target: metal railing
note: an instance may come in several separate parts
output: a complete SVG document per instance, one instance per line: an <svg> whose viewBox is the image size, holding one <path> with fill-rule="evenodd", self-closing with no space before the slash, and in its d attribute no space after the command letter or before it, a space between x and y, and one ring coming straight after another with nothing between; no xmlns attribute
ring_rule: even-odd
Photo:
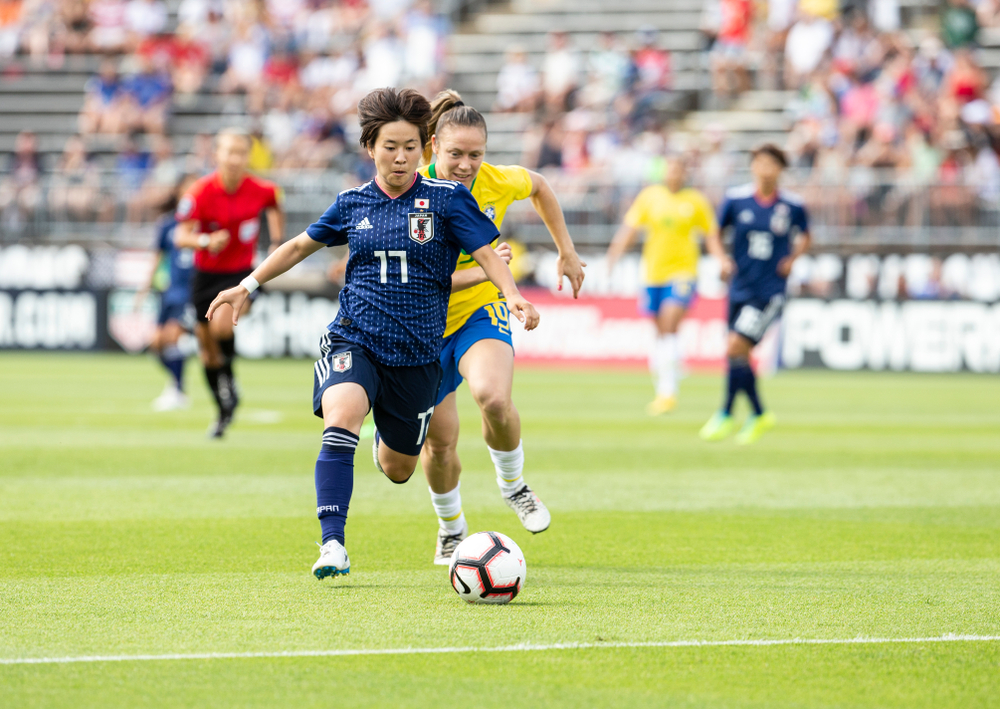
<svg viewBox="0 0 1000 709"><path fill-rule="evenodd" d="M782 185L802 197L809 211L812 233L818 245L828 249L896 246L918 248L953 246L988 248L1000 246L1000 181L966 179L949 182L930 182L910 176L852 168L839 179L822 179L814 173L788 171ZM154 212L141 204L145 188L137 188L113 173L105 173L85 184L57 175L47 175L37 184L16 189L0 180L0 242L102 242L120 246L145 246L152 237ZM605 247L643 184L634 180L556 172L547 175L561 202L572 235L579 245ZM299 233L323 212L341 191L357 183L355 177L339 172L296 171L268 175L285 189L289 234ZM511 206L504 224L504 234L528 244L550 244L549 234L527 200ZM721 203L727 187L749 181L747 174L734 173L721 185L698 185L716 206Z"/></svg>

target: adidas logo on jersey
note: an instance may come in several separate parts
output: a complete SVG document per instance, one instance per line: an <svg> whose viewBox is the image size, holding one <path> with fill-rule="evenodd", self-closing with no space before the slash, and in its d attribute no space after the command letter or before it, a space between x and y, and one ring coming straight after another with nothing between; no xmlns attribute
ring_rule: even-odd
<svg viewBox="0 0 1000 709"><path fill-rule="evenodd" d="M373 227L366 216L361 222L356 225L356 229L372 229Z"/></svg>

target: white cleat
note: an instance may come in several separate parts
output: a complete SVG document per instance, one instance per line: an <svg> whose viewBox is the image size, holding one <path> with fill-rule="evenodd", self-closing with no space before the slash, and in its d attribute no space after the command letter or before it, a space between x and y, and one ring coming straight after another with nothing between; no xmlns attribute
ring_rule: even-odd
<svg viewBox="0 0 1000 709"><path fill-rule="evenodd" d="M545 531L551 524L551 516L547 508L526 484L510 496L504 495L503 499L508 506L515 511L525 529L534 534Z"/></svg>
<svg viewBox="0 0 1000 709"><path fill-rule="evenodd" d="M372 451L373 461L376 469L384 475L386 475L379 461L379 447L380 437L376 429L373 433L373 438Z"/></svg>
<svg viewBox="0 0 1000 709"><path fill-rule="evenodd" d="M161 412L185 409L190 406L190 402L187 396L181 391L171 384L168 384L159 397L152 402L152 407L154 411Z"/></svg>
<svg viewBox="0 0 1000 709"><path fill-rule="evenodd" d="M336 539L332 539L321 546L319 559L312 567L313 574L320 580L330 576L347 575L350 570L350 562L345 548Z"/></svg>
<svg viewBox="0 0 1000 709"><path fill-rule="evenodd" d="M468 526L466 522L461 532L454 534L450 534L444 529L439 527L439 529L434 560L433 564L446 566L450 565L451 560L453 553L458 546L468 536Z"/></svg>

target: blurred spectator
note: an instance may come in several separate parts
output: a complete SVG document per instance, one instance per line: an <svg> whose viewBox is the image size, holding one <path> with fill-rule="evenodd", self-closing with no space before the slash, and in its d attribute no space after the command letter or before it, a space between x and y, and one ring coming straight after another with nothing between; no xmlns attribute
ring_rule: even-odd
<svg viewBox="0 0 1000 709"><path fill-rule="evenodd" d="M23 131L17 135L13 154L8 158L0 185L0 219L7 230L17 233L23 231L41 203L42 194L40 182L43 168L41 158L39 154L37 137L32 131Z"/></svg>
<svg viewBox="0 0 1000 709"><path fill-rule="evenodd" d="M185 161L184 173L203 176L215 170L214 153L214 139L212 135L207 133L200 133L195 136L192 148Z"/></svg>
<svg viewBox="0 0 1000 709"><path fill-rule="evenodd" d="M220 82L220 88L225 92L244 92L259 85L266 58L267 36L263 26L244 20L236 28L234 37L229 47L228 58L228 67Z"/></svg>
<svg viewBox="0 0 1000 709"><path fill-rule="evenodd" d="M93 28L93 22L87 6L87 0L64 0L59 6L55 34L54 44L67 53L74 54L88 51L91 45L91 32Z"/></svg>
<svg viewBox="0 0 1000 709"><path fill-rule="evenodd" d="M817 69L833 42L834 36L834 27L830 21L821 16L805 14L790 30L787 37L785 50L786 66L786 84L795 87L800 85L805 77Z"/></svg>
<svg viewBox="0 0 1000 709"><path fill-rule="evenodd" d="M135 36L135 43L146 37L162 33L166 29L168 18L167 8L162 0L130 0L126 7L125 19L127 28Z"/></svg>
<svg viewBox="0 0 1000 709"><path fill-rule="evenodd" d="M124 82L125 103L123 111L129 130L160 134L164 132L168 115L170 95L172 90L169 76L155 69L149 58L137 54L138 71Z"/></svg>
<svg viewBox="0 0 1000 709"><path fill-rule="evenodd" d="M101 62L99 73L90 79L85 86L84 106L79 117L79 129L81 134L88 135L96 133L111 134L118 134L126 130L125 113L125 95L123 85L118 73L116 60L106 59Z"/></svg>
<svg viewBox="0 0 1000 709"><path fill-rule="evenodd" d="M395 32L390 26L383 24L376 24L364 44L363 54L365 61L365 69L363 81L364 92L383 86L394 86L398 84L402 75L403 49Z"/></svg>
<svg viewBox="0 0 1000 709"><path fill-rule="evenodd" d="M975 10L968 0L948 0L947 5L941 15L942 39L948 48L959 48L973 45L976 41L979 29L978 20Z"/></svg>
<svg viewBox="0 0 1000 709"><path fill-rule="evenodd" d="M0 0L0 59L6 59L14 56L19 47L23 23L24 0Z"/></svg>
<svg viewBox="0 0 1000 709"><path fill-rule="evenodd" d="M900 4L899 0L869 0L869 13L872 24L877 31L885 33L893 33L899 31L901 26L900 11Z"/></svg>
<svg viewBox="0 0 1000 709"><path fill-rule="evenodd" d="M141 197L141 190L154 164L152 155L139 146L140 133L132 133L125 138L117 156L115 165L117 180L116 196L127 205L126 218L130 221L137 222L141 216L144 207Z"/></svg>
<svg viewBox="0 0 1000 709"><path fill-rule="evenodd" d="M128 37L127 32L126 7L124 0L90 0L88 10L92 25L89 37L89 43L92 51L107 53L118 53L125 50Z"/></svg>
<svg viewBox="0 0 1000 709"><path fill-rule="evenodd" d="M67 140L49 190L48 198L49 208L57 219L67 219L79 221L88 221L98 217L104 220L110 219L109 202L101 193L101 175L97 166L87 154L83 139L79 136L73 136Z"/></svg>
<svg viewBox="0 0 1000 709"><path fill-rule="evenodd" d="M197 39L193 25L180 25L177 32L170 71L176 98L179 103L190 103L194 95L200 92L210 68L211 58L209 51L203 43Z"/></svg>
<svg viewBox="0 0 1000 709"><path fill-rule="evenodd" d="M602 32L597 45L587 56L587 66L588 78L580 101L585 105L596 108L609 105L618 94L625 89L630 69L629 56L619 47L618 36L613 32ZM647 70L651 70L655 73L656 69L653 65L656 57L650 57L653 61L646 62ZM669 76L669 60L665 65Z"/></svg>
<svg viewBox="0 0 1000 709"><path fill-rule="evenodd" d="M578 53L571 47L569 35L565 32L557 31L549 34L549 47L543 59L542 68L542 85L545 103L549 110L563 111L571 109L571 98L580 81L581 64Z"/></svg>
<svg viewBox="0 0 1000 709"><path fill-rule="evenodd" d="M507 50L504 61L497 78L497 95L495 110L523 112L532 111L537 105L539 90L539 80L537 74L527 61L527 55L523 48L518 45L514 45Z"/></svg>
<svg viewBox="0 0 1000 709"><path fill-rule="evenodd" d="M424 85L432 81L441 74L444 65L445 37L448 31L447 25L442 17L434 13L430 0L418 0L401 21L405 28L404 57L405 78L409 81ZM426 93L431 96L444 86L435 86Z"/></svg>
<svg viewBox="0 0 1000 709"><path fill-rule="evenodd" d="M718 33L711 55L712 80L713 90L717 96L724 97L736 96L749 88L749 76L747 70L747 50L752 27L753 7L751 0L719 0L720 11Z"/></svg>
<svg viewBox="0 0 1000 709"><path fill-rule="evenodd" d="M135 207L138 212L136 221L147 221L155 217L159 205L163 204L173 192L184 173L182 161L174 156L172 143L167 137L159 135L153 137L152 142L153 146L152 167L140 190Z"/></svg>

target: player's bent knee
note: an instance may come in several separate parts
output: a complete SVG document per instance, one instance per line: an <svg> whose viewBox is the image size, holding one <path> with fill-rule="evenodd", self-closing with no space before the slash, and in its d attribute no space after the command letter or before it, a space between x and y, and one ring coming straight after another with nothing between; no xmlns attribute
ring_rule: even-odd
<svg viewBox="0 0 1000 709"><path fill-rule="evenodd" d="M415 470L415 466L409 466L400 464L388 463L390 464L382 463L382 468L383 472L388 479L395 484L405 484L412 476Z"/></svg>
<svg viewBox="0 0 1000 709"><path fill-rule="evenodd" d="M495 391L489 391L482 393L478 393L474 397L484 416L492 420L502 420L508 417L513 405L510 397Z"/></svg>

